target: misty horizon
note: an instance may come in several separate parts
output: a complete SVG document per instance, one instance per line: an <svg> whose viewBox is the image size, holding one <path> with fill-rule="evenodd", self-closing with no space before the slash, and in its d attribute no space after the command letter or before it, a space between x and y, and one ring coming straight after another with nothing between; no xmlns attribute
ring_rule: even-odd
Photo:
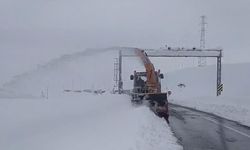
<svg viewBox="0 0 250 150"><path fill-rule="evenodd" d="M41 1L37 1L25 0L21 1L13 0L0 0L0 17L1 21L0 28L0 68L2 68L2 76L12 76L34 68L39 64L43 64L64 54L70 54L75 52L82 51L87 48L104 48L116 46L147 48L159 48L167 45L173 47L199 47L200 37L200 16L204 15L207 17L206 36L206 48L223 48L223 63L232 63L249 62L249 53L248 36L250 32L248 29L250 22L246 19L250 11L249 7L250 2L246 0L234 1L218 1L214 0L210 1L200 1L196 0L186 1L182 0L174 1L153 1L147 0L125 1L107 0L109 1L86 0L60 1L56 0L52 1L45 0Z"/></svg>

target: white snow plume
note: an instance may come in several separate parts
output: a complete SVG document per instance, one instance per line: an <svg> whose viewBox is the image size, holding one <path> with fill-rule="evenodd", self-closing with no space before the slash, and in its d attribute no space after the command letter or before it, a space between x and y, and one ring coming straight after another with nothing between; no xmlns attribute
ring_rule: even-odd
<svg viewBox="0 0 250 150"><path fill-rule="evenodd" d="M47 64L38 66L38 68L20 75L15 76L15 78L8 82L3 85L3 89L8 92L0 95L0 97L13 97L13 95L17 95L14 97L40 97L48 91L50 97L52 96L60 94L65 90L78 90L91 89L96 90L101 89L110 91L113 87L114 83L113 81L114 71L114 59L118 58L119 50L125 51L130 53L133 52L134 48L118 47L111 47L113 48L99 49L87 49L87 50L69 55L64 55L47 63ZM133 73L136 68L143 68L143 65L139 64L139 59L134 57L132 58L123 58L123 72L124 86L126 89L131 88L132 83L129 79L129 75Z"/></svg>
<svg viewBox="0 0 250 150"><path fill-rule="evenodd" d="M245 125L250 126L250 91L249 93L250 86L250 82L249 78L250 74L250 63L245 63L243 64L227 64L222 66L222 83L224 84L224 88L221 96L216 97L216 66L209 66L200 68L191 68L178 71L174 72L170 72L166 74L166 78L163 85L173 92L170 97L174 103L191 107L216 114L229 119L237 121ZM179 83L185 84L185 87L178 87Z"/></svg>
<svg viewBox="0 0 250 150"><path fill-rule="evenodd" d="M87 49L87 50L69 55L64 55L58 58L51 61L44 65L41 65L36 69L17 76L12 80L4 84L3 88L14 93L19 96L28 95L39 97L48 90L50 95L61 93L65 89L78 90L82 90L86 88L100 88L107 89L112 87L113 71L113 67L114 59L119 54L113 51L117 50L114 48L108 48L106 49Z"/></svg>

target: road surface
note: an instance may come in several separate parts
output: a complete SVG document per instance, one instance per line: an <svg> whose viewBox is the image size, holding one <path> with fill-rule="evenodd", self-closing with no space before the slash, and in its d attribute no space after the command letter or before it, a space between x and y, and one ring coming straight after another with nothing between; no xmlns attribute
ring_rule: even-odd
<svg viewBox="0 0 250 150"><path fill-rule="evenodd" d="M171 104L170 106L170 125L175 135L183 146L185 150L250 150L250 127L243 126L236 122L225 119L211 114L180 106Z"/></svg>

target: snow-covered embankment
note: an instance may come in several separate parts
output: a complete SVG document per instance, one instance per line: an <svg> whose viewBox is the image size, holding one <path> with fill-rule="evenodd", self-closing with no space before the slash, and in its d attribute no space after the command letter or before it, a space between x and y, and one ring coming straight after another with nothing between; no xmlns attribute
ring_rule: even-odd
<svg viewBox="0 0 250 150"><path fill-rule="evenodd" d="M210 112L223 117L240 122L240 123L245 125L250 126L250 91L249 93L250 85L250 66L249 62L244 64L231 64L223 65L222 76L222 81L224 85L224 90L221 96L216 97L216 66L209 66L201 68L190 68L174 72L167 73L167 78L164 83L173 93L170 99L173 103L195 108L203 111ZM185 84L186 87L178 87L179 83Z"/></svg>
<svg viewBox="0 0 250 150"><path fill-rule="evenodd" d="M137 150L150 150L155 149L159 150L168 149L182 149L176 142L167 124L162 119L158 118L145 106L137 107L133 107L128 100L128 97L108 94L100 96L89 94L79 94L68 94L60 98L45 100L19 99L1 99L0 104L0 119L2 120L0 126L0 149L9 150L23 149L30 150L36 149L37 150L51 149L58 150L67 150L72 149L76 150L89 149L98 150L96 149L108 150L113 149L126 150L130 149Z"/></svg>

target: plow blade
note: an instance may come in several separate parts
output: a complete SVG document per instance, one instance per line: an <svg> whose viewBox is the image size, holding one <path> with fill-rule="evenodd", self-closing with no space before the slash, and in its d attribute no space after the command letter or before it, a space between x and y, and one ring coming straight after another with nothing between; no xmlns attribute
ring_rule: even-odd
<svg viewBox="0 0 250 150"><path fill-rule="evenodd" d="M166 103L167 99L167 93L148 93L147 95L147 99L152 101L161 102L165 101Z"/></svg>

